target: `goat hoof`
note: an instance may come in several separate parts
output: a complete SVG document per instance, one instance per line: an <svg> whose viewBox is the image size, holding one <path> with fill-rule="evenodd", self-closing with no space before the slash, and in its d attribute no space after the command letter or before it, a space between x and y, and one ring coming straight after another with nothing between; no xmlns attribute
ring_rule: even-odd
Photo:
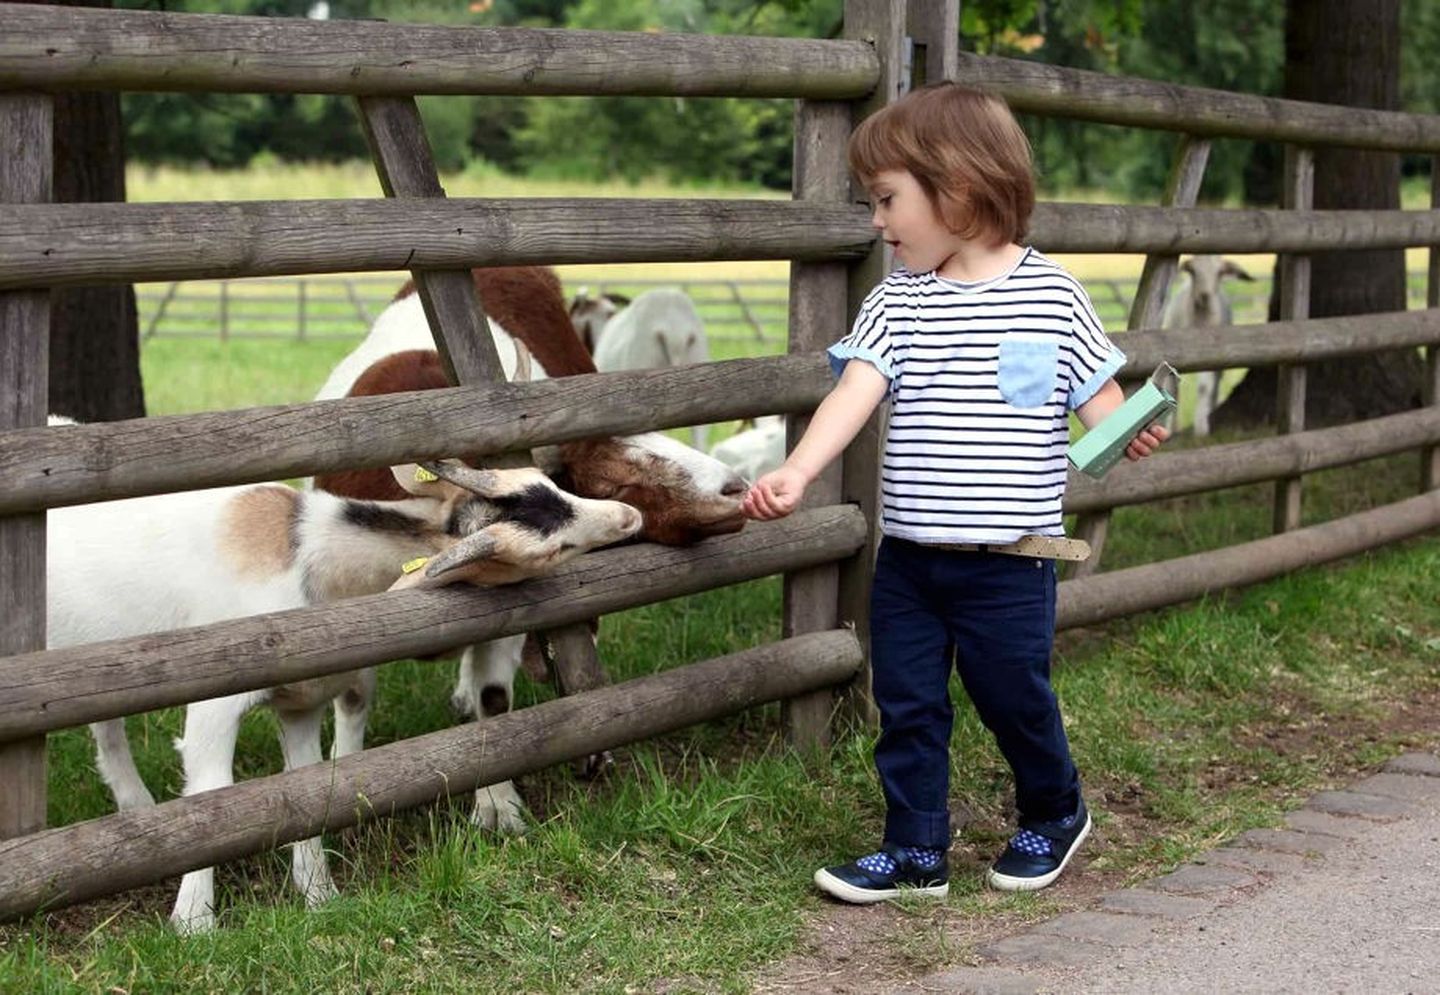
<svg viewBox="0 0 1440 995"><path fill-rule="evenodd" d="M584 780L595 780L605 775L614 764L614 756L609 749L571 761L574 775Z"/></svg>
<svg viewBox="0 0 1440 995"><path fill-rule="evenodd" d="M476 714L468 697L457 694L450 697L450 705L452 713L456 721L463 722L470 721L476 718Z"/></svg>

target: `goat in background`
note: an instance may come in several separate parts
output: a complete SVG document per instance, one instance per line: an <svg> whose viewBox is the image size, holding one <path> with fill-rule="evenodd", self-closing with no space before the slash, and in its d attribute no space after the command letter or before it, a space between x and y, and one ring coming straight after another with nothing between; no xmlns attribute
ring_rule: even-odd
<svg viewBox="0 0 1440 995"><path fill-rule="evenodd" d="M1162 328L1217 328L1233 325L1233 310L1220 285L1226 278L1235 278L1247 281L1255 279L1239 265L1218 255L1194 255L1180 264L1179 270L1189 279L1183 281L1167 302L1162 315ZM1193 419L1193 432L1196 437L1208 436L1210 429L1210 417L1217 404L1221 370L1208 370L1195 373L1196 397Z"/></svg>

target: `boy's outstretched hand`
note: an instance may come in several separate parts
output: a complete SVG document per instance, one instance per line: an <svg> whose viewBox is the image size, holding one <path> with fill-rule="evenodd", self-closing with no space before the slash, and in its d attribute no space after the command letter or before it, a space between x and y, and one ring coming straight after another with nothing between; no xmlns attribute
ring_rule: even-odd
<svg viewBox="0 0 1440 995"><path fill-rule="evenodd" d="M749 518L760 520L771 520L785 517L795 510L803 496L807 483L803 473L783 464L780 468L760 477L748 491L742 502L742 511Z"/></svg>
<svg viewBox="0 0 1440 995"><path fill-rule="evenodd" d="M1168 430L1157 422L1151 424L1126 446L1125 455L1128 460L1135 461L1151 455L1169 436Z"/></svg>

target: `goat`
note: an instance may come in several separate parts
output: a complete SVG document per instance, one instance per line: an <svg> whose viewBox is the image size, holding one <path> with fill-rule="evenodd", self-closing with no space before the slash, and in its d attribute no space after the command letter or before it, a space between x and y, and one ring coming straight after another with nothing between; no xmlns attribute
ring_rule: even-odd
<svg viewBox="0 0 1440 995"><path fill-rule="evenodd" d="M1221 282L1229 276L1251 282L1254 278L1237 264L1218 255L1194 255L1180 264L1180 270L1189 277L1168 300L1162 315L1162 328L1213 328L1233 325L1232 307L1221 289ZM1195 377L1197 395L1193 418L1193 433L1198 437L1208 436L1210 428L1210 417L1217 403L1221 370L1200 371Z"/></svg>
<svg viewBox="0 0 1440 995"><path fill-rule="evenodd" d="M604 293L592 298L587 288L582 287L569 304L569 313L572 324L587 352L593 356L606 324L624 307L630 303L630 297L612 293Z"/></svg>
<svg viewBox="0 0 1440 995"><path fill-rule="evenodd" d="M596 368L601 372L668 367L709 361L708 343L703 323L691 299L677 288L654 288L640 294L616 311L616 304L625 298L603 296L592 302L577 298L570 306L571 320L584 339L588 334ZM698 448L705 447L708 436L707 426L691 426L691 442Z"/></svg>
<svg viewBox="0 0 1440 995"><path fill-rule="evenodd" d="M567 494L536 468L478 471L460 465L431 463L394 468L392 477L410 497L394 502L365 502L271 484L182 492L51 510L48 516L48 646L58 647L162 631L408 587L432 587L461 581L484 586L511 583L549 571L583 551L627 538L640 528L640 513L621 502L584 499ZM233 754L242 716L264 703L277 713L286 770L321 761L320 728L324 706L335 702L334 758L360 750L375 683L372 668L191 703L176 747L182 757L185 796L234 783ZM154 804L135 768L121 718L94 724L98 767L122 811ZM170 920L180 931L202 931L214 926L213 867L185 874ZM314 838L292 845L292 878L311 907L336 893L319 840ZM421 569L403 569L425 557Z"/></svg>
<svg viewBox="0 0 1440 995"><path fill-rule="evenodd" d="M778 414L757 418L746 428L712 447L711 455L725 463L748 480L754 481L764 474L779 467L784 461L786 454L786 431L784 418Z"/></svg>
<svg viewBox="0 0 1440 995"><path fill-rule="evenodd" d="M748 484L724 464L659 432L623 437L604 437L555 446L557 480L580 496L621 500L641 511L640 538L671 545L688 545L710 536L737 532L745 525L739 504ZM570 320L558 277L545 267L475 268L473 275L507 379L515 375L518 342L534 360L533 379L598 372ZM338 365L318 394L319 399L448 387L423 309L411 283L407 283L376 321L365 341ZM481 719L511 710L514 676L525 654L525 637L515 636L464 648L452 703L459 713ZM478 824L504 832L520 832L525 826L520 796L508 785L478 790L471 818ZM382 472L365 470L319 475L314 487L350 497L377 499L394 497L396 484Z"/></svg>

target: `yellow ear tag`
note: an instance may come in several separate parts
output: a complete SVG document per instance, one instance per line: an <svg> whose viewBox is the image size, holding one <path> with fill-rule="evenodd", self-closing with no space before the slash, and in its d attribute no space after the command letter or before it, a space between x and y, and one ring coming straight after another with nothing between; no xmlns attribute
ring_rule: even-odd
<svg viewBox="0 0 1440 995"><path fill-rule="evenodd" d="M414 475L415 482L422 483L434 482L439 479L436 474L422 466L417 466Z"/></svg>
<svg viewBox="0 0 1440 995"><path fill-rule="evenodd" d="M402 573L407 574L412 573L424 566L428 561L429 557L419 557L406 562L402 566Z"/></svg>

